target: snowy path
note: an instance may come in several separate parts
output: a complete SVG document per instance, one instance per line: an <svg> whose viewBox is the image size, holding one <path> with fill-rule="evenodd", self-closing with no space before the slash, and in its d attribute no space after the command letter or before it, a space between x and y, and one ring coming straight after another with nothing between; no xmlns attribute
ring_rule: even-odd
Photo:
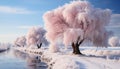
<svg viewBox="0 0 120 69"><path fill-rule="evenodd" d="M65 57L69 59L72 61L76 61L75 62L77 61L77 63L79 66L80 67L75 69L118 69L120 65L120 62L118 61L110 61L106 59L93 57L89 57L79 56L73 56L69 55L68 57L67 55L65 56L64 55L63 59L63 61L65 61L67 60L64 60L66 58L64 58ZM57 69L59 69L58 67ZM60 59L60 61L61 61L61 60ZM74 67L74 64L73 65ZM59 66L60 66L60 65L59 64ZM62 65L61 64L61 66L62 66ZM56 67L56 66L55 65L55 67ZM64 69L64 68L63 67L63 69ZM71 69L72 69L72 68L71 67ZM62 58L61 58L61 59L62 59Z"/></svg>
<svg viewBox="0 0 120 69"><path fill-rule="evenodd" d="M120 65L120 60L112 59L108 59L103 57L89 56L84 56L72 55L68 54L70 55L62 55L58 54L60 55L52 54L53 55L52 58L53 60L50 62L55 62L55 64L54 64L52 69L119 69ZM48 56L49 58L49 55Z"/></svg>
<svg viewBox="0 0 120 69"><path fill-rule="evenodd" d="M79 57L81 58L77 59L87 67L84 69L90 69L88 68L94 69L103 69L101 65L96 62L89 59L85 57ZM91 68L91 67L92 67L93 68Z"/></svg>
<svg viewBox="0 0 120 69"><path fill-rule="evenodd" d="M106 59L102 59L102 58L86 58L84 57L84 59L91 63L92 65L91 66L94 65L94 67L97 67L93 69L118 69L118 67L120 66L120 62L117 61L110 61ZM98 67L98 68L97 68Z"/></svg>
<svg viewBox="0 0 120 69"><path fill-rule="evenodd" d="M108 65L103 63L103 61L100 60L103 60L103 59L99 59L99 58L91 58L91 57L80 57L80 61L81 63L85 64L86 67L86 69L106 69L106 66L108 69L113 69L107 66ZM100 61L100 62L99 62Z"/></svg>

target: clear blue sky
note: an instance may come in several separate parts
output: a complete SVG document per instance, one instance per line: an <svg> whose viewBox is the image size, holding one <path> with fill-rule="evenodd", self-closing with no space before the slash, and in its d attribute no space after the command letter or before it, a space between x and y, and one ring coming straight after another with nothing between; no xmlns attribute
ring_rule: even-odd
<svg viewBox="0 0 120 69"><path fill-rule="evenodd" d="M42 16L46 11L51 10L58 7L59 6L61 6L65 4L66 3L68 3L73 0L0 0L0 42L7 42L11 41L10 42L14 41L16 37L23 35L25 35L26 34L29 27L39 25L39 26L43 26L44 28L44 23L42 17ZM87 0L89 1L96 7L104 8L108 8L112 10L113 14L120 14L120 4L119 6L120 0Z"/></svg>

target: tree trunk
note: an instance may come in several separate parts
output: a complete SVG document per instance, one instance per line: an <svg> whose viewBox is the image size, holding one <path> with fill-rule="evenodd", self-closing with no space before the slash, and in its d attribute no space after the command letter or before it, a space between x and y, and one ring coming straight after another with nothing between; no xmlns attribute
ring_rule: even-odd
<svg viewBox="0 0 120 69"><path fill-rule="evenodd" d="M42 43L38 44L37 45L38 49L41 48L42 44Z"/></svg>
<svg viewBox="0 0 120 69"><path fill-rule="evenodd" d="M84 55L80 52L79 45L80 47L80 43L81 45L84 40L83 38L79 43L80 38L79 36L76 43L72 42L73 54L77 54Z"/></svg>
<svg viewBox="0 0 120 69"><path fill-rule="evenodd" d="M77 44L72 43L73 53L74 54L78 54L82 55L81 51L80 53L79 45Z"/></svg>

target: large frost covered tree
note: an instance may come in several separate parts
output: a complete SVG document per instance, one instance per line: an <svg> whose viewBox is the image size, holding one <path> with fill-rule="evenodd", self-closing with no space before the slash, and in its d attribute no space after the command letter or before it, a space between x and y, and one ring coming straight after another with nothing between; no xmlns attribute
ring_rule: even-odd
<svg viewBox="0 0 120 69"><path fill-rule="evenodd" d="M44 36L46 32L42 27L33 27L31 28L30 28L28 32L26 37L27 41L27 45L29 46L34 45L38 46L39 49L43 43L44 44L47 45L48 43Z"/></svg>
<svg viewBox="0 0 120 69"><path fill-rule="evenodd" d="M106 31L105 26L109 23L111 15L111 11L108 9L102 9L93 7L88 1L73 1L68 4L66 4L55 9L47 12L43 15L43 18L45 23L45 27L47 31L46 36L47 40L50 41L50 45L53 49L53 51L54 53L57 49L56 42L60 40L58 39L62 39L65 46L67 46L71 44L73 49L73 53L76 54L81 54L80 49L79 51L79 47L85 40L89 40L96 46L105 46L107 45L107 41L109 33L109 32Z"/></svg>

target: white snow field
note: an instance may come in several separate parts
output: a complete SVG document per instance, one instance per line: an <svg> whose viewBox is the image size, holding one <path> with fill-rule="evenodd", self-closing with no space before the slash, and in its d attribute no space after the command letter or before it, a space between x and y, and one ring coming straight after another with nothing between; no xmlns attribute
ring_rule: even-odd
<svg viewBox="0 0 120 69"><path fill-rule="evenodd" d="M82 50L81 52L86 55L76 55L72 54L72 50L70 49L66 50L62 49L58 52L56 53L51 53L47 50L49 49L44 48L40 49L34 49L24 48L20 47L22 48L15 48L15 49L28 53L33 53L38 55L42 55L41 56L42 61L46 62L49 66L50 68L55 69L119 69L120 65L120 47L116 47L104 48L99 48L87 47L81 48Z"/></svg>

